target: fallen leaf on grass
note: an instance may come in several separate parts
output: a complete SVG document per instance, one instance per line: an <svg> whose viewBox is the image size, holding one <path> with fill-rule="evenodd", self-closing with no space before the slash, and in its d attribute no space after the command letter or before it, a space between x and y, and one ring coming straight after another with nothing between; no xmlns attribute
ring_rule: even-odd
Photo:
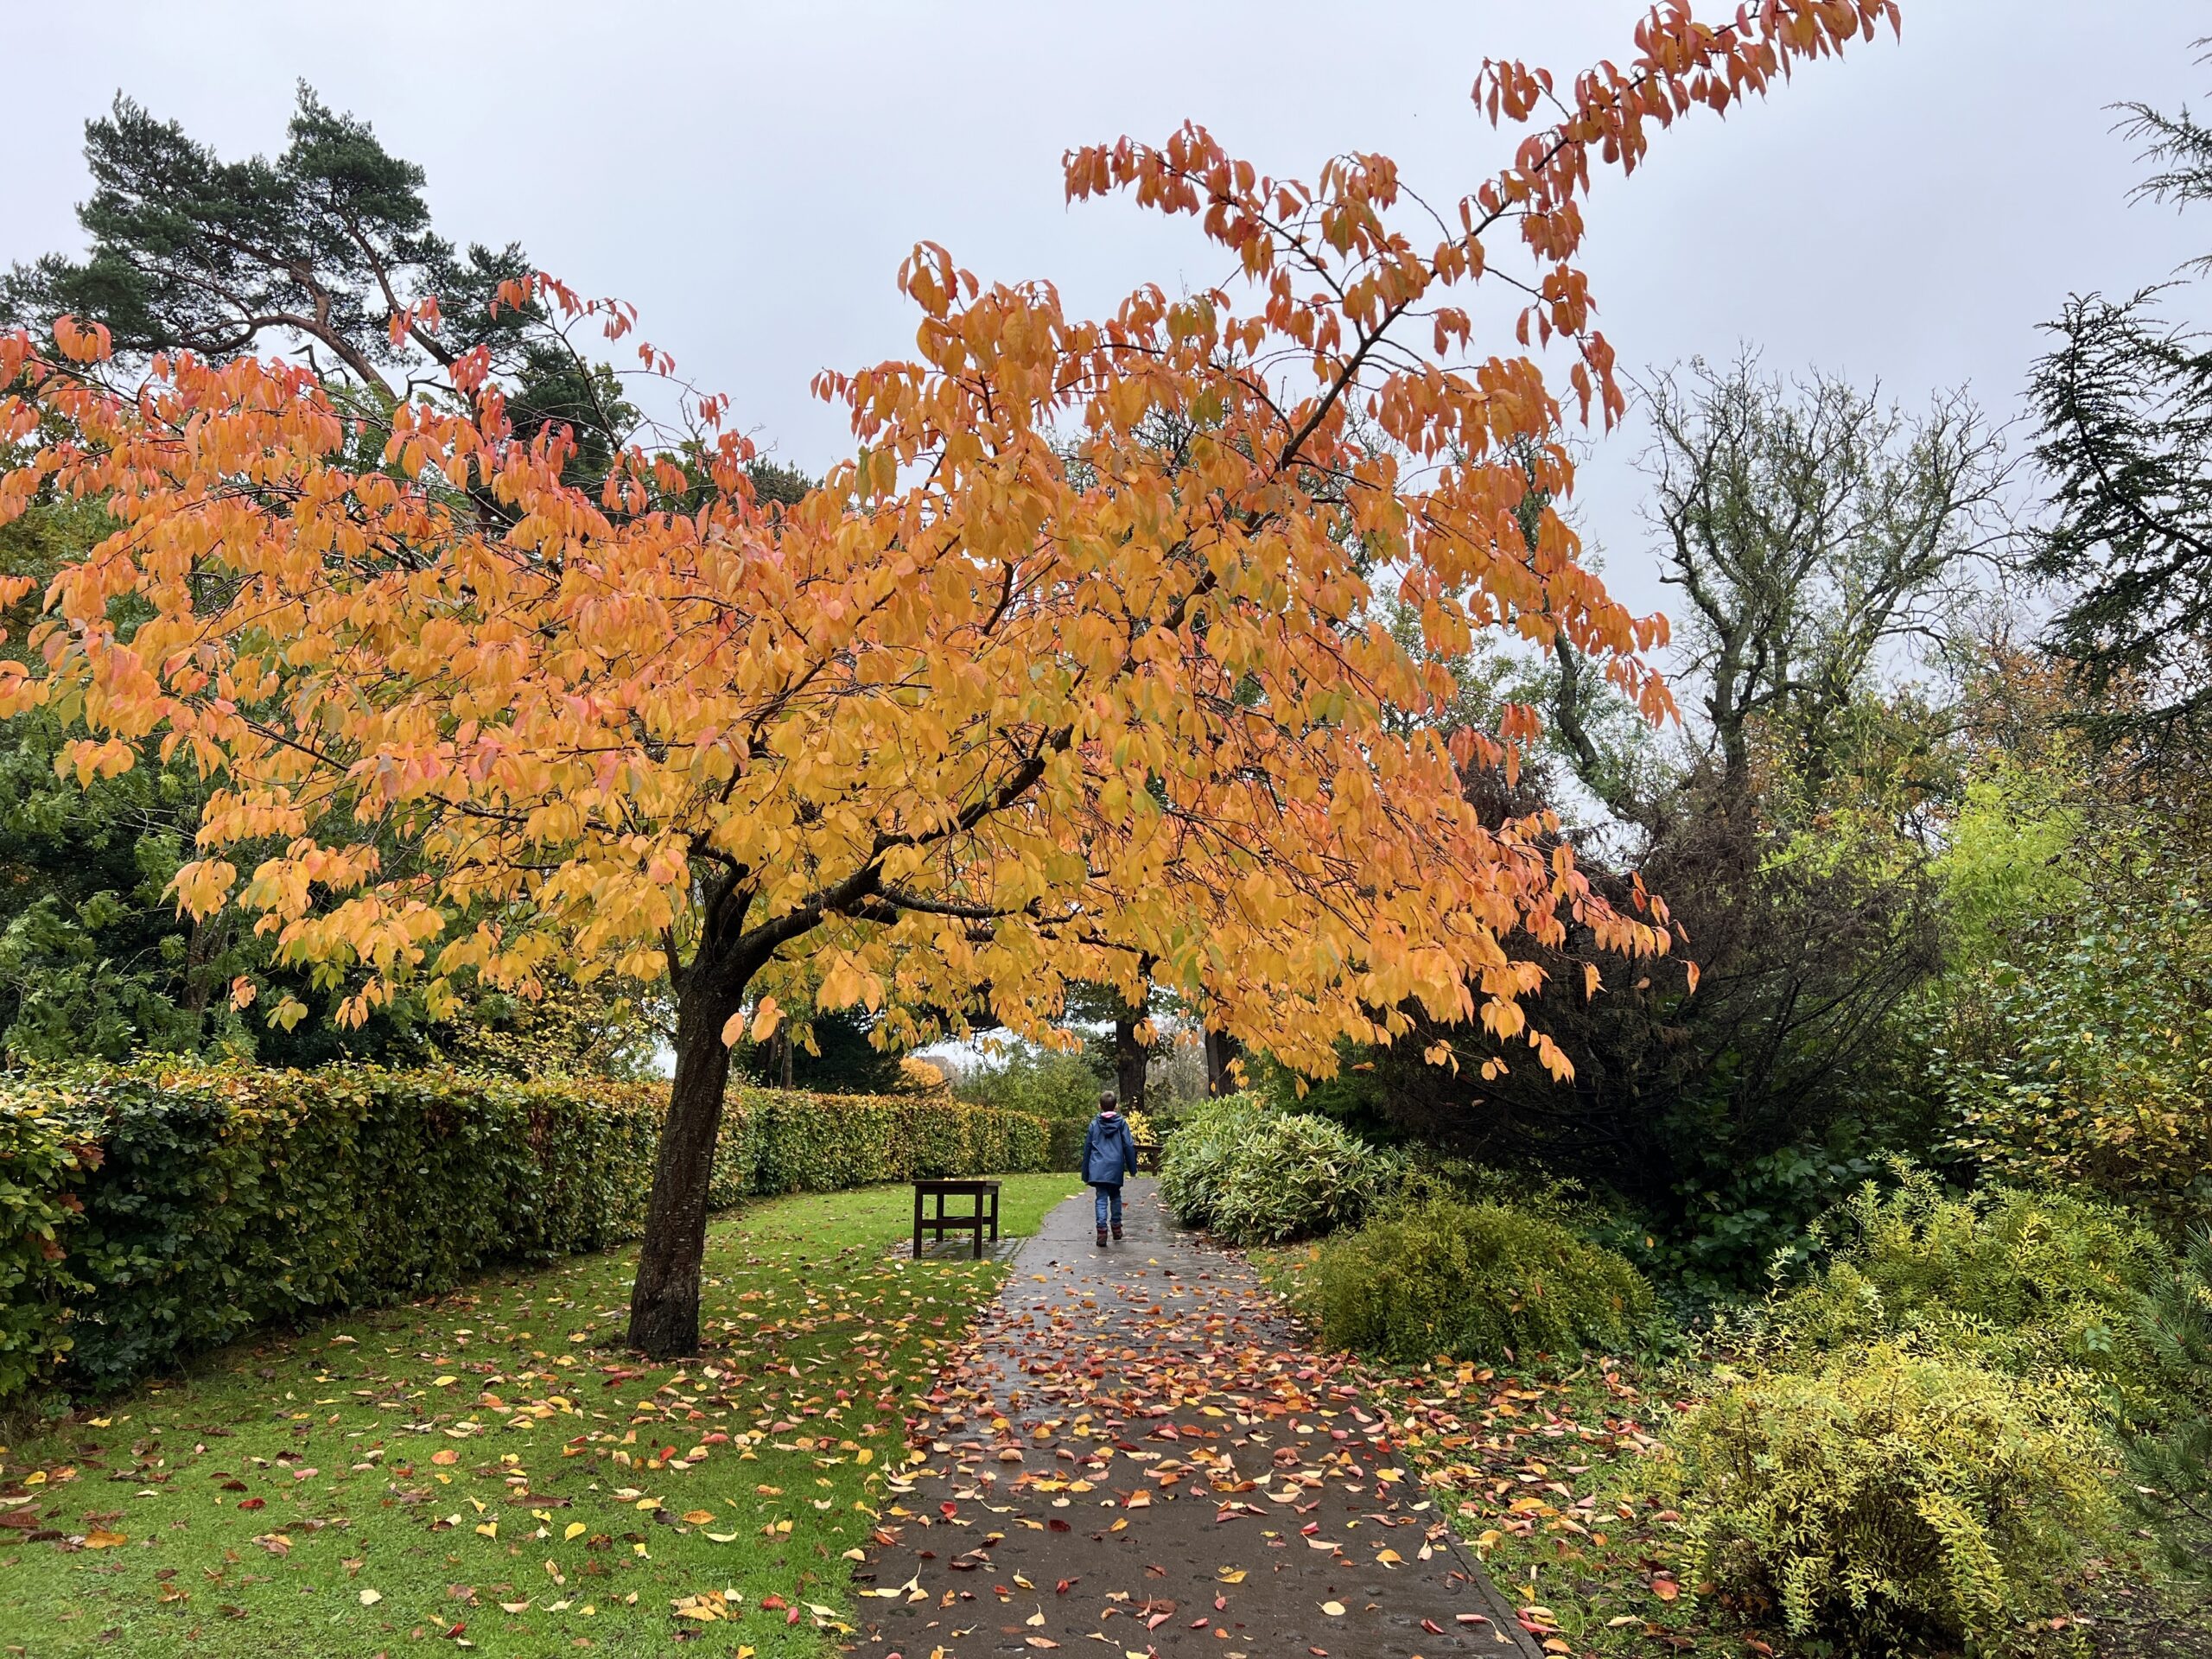
<svg viewBox="0 0 2212 1659"><path fill-rule="evenodd" d="M372 1588L365 1588L359 1592L358 1599L359 1605L365 1607L375 1605L383 1599L381 1592Z"/></svg>

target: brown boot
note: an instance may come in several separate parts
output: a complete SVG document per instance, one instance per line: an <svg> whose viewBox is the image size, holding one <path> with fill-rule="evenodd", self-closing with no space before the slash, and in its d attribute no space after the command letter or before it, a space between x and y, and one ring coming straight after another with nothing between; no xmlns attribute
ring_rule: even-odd
<svg viewBox="0 0 2212 1659"><path fill-rule="evenodd" d="M1111 1237L1116 1242L1120 1242L1123 1236L1122 1227L1121 1223L1117 1221L1111 1225Z"/></svg>
<svg viewBox="0 0 2212 1659"><path fill-rule="evenodd" d="M1108 1243L1108 1230L1103 1226L1099 1226L1096 1230L1096 1245L1103 1248Z"/></svg>

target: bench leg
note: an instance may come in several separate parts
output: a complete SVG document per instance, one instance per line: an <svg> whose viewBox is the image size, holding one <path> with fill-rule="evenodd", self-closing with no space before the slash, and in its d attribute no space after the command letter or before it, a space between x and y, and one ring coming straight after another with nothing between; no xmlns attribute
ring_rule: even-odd
<svg viewBox="0 0 2212 1659"><path fill-rule="evenodd" d="M918 1187L915 1190L914 1201L912 1248L912 1259L920 1259L923 1248L923 1192Z"/></svg>

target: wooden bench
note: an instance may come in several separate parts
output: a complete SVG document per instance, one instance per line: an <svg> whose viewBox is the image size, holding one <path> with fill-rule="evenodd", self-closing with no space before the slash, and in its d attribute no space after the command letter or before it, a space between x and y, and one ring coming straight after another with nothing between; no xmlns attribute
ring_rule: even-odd
<svg viewBox="0 0 2212 1659"><path fill-rule="evenodd" d="M914 1197L912 1255L918 1260L922 1255L925 1232L932 1233L940 1242L947 1233L971 1232L973 1239L973 1256L979 1260L983 1256L986 1229L992 1243L1000 1239L1000 1181L979 1179L918 1179L913 1183ZM948 1215L944 1207L947 1197L966 1197L974 1200L969 1213ZM931 1213L925 1215L925 1198L934 1199Z"/></svg>
<svg viewBox="0 0 2212 1659"><path fill-rule="evenodd" d="M1140 1173L1159 1173L1163 1143L1154 1141L1135 1142Z"/></svg>

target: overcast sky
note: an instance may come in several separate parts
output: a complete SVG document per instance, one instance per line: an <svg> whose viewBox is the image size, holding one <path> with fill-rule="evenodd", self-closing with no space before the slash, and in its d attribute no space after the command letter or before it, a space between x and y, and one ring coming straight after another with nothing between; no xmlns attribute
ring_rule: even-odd
<svg viewBox="0 0 2212 1659"><path fill-rule="evenodd" d="M456 240L516 241L572 286L635 302L644 328L698 384L733 393L735 415L781 457L815 471L844 448L842 422L807 392L813 372L907 353L913 327L892 274L915 240L934 238L985 278L1052 277L1073 310L1096 315L1137 282L1202 287L1224 273L1186 226L1156 222L1122 204L1065 206L1058 163L1067 146L1127 133L1155 139L1190 117L1270 172L1309 179L1328 155L1353 147L1392 154L1423 194L1455 198L1507 153L1466 98L1484 55L1517 55L1567 73L1624 48L1641 5L1624 0L1455 0L1455 3L1036 0L997 3L105 3L97 10L0 0L10 56L46 69L14 79L0 260L80 245L72 207L86 192L80 129L119 88L228 156L279 149L297 79L373 124L391 149L425 166L439 228ZM2071 290L2133 289L2212 246L2212 220L2126 201L2138 169L2107 106L2131 99L2173 108L2212 92L2190 43L2212 28L2203 0L1904 0L1905 32L1802 73L1768 102L1658 136L1647 168L1595 193L1588 258L1603 327L1634 367L1757 346L1776 368L1818 364L1918 401L1933 387L1967 383L1994 413L2015 413L2037 331ZM1661 604L1637 524L1632 430L1600 443L1585 475L1583 514L1624 598Z"/></svg>

